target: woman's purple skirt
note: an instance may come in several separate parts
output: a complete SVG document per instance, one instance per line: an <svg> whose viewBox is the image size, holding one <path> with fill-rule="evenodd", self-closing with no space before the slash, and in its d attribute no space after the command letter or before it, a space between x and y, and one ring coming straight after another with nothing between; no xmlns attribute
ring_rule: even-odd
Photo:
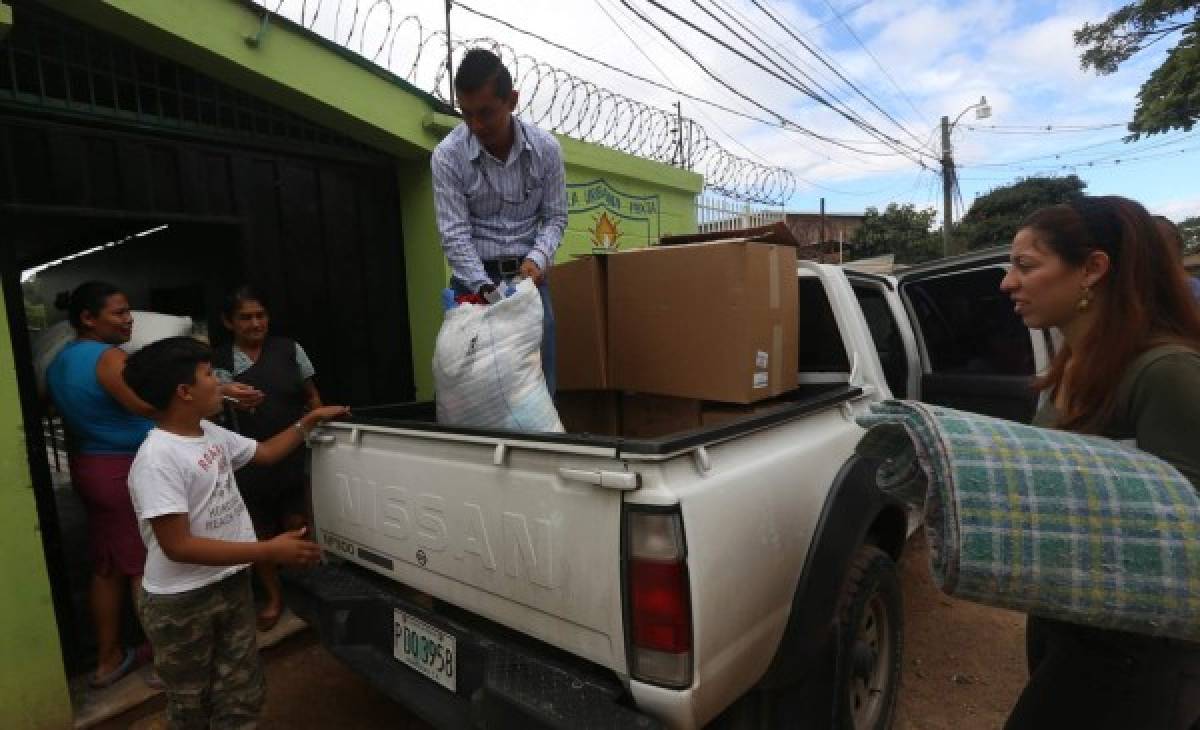
<svg viewBox="0 0 1200 730"><path fill-rule="evenodd" d="M88 518L89 550L94 572L100 575L110 575L114 571L127 576L139 576L143 574L147 552L139 531L127 483L128 475L135 455L110 455L76 454L69 459L69 467L74 487L84 503Z"/></svg>

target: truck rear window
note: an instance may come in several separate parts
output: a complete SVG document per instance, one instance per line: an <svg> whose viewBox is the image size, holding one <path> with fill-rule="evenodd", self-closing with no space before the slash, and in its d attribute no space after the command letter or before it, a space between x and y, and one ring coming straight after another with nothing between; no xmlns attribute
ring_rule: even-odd
<svg viewBox="0 0 1200 730"><path fill-rule="evenodd" d="M824 289L819 279L802 276L798 282L799 311L798 316L798 368L800 373L848 373L850 369L849 359L836 321Z"/></svg>

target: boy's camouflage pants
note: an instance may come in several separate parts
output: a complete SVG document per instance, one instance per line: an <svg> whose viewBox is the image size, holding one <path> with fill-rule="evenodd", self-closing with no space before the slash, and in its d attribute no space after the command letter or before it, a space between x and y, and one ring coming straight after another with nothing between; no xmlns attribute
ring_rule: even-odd
<svg viewBox="0 0 1200 730"><path fill-rule="evenodd" d="M172 730L242 730L256 727L264 697L265 685L256 645L256 619L248 570L243 569L217 583L179 594L153 594L142 591L137 613L154 650L154 667L166 686L168 701L167 715Z"/></svg>

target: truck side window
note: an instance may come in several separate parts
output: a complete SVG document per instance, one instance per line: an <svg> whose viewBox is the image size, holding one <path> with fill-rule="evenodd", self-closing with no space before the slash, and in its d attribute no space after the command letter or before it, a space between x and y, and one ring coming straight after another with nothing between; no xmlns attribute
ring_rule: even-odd
<svg viewBox="0 0 1200 730"><path fill-rule="evenodd" d="M886 381L895 398L907 398L908 363L902 336L898 328L894 317L882 290L871 286L854 286L853 288L858 300L880 359Z"/></svg>
<svg viewBox="0 0 1200 730"><path fill-rule="evenodd" d="M800 372L835 373L849 373L850 365L838 326L822 284L818 278L803 277L798 280L798 304L799 338L798 366Z"/></svg>
<svg viewBox="0 0 1200 730"><path fill-rule="evenodd" d="M1029 331L1015 314L1010 299L998 289L1005 272L998 266L912 282L905 285L905 290L920 327L930 362L930 370L935 373L1025 376L1035 374L1035 360Z"/></svg>

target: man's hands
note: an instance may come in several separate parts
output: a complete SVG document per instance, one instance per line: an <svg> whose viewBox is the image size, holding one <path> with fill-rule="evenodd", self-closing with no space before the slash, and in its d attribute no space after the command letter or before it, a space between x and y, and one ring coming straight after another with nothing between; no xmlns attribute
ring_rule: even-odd
<svg viewBox="0 0 1200 730"><path fill-rule="evenodd" d="M265 543L272 562L281 564L305 567L315 565L320 561L321 549L319 545L306 539L305 534L308 527L303 527L297 530L285 532L273 538Z"/></svg>
<svg viewBox="0 0 1200 730"><path fill-rule="evenodd" d="M263 392L252 386L236 382L231 382L221 386L222 395L233 398L236 402L235 407L241 410L250 410L261 404L265 397Z"/></svg>
<svg viewBox="0 0 1200 730"><path fill-rule="evenodd" d="M533 281L535 285L540 286L543 281L543 273L541 268L534 262L530 259L524 259L520 267L520 275Z"/></svg>

